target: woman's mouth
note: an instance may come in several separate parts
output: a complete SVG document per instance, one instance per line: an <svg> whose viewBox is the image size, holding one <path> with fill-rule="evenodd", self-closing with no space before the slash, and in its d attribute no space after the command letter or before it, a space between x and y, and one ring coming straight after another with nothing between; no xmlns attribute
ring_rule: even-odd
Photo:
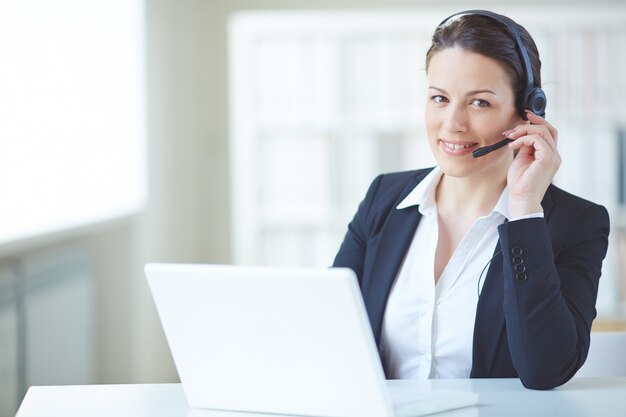
<svg viewBox="0 0 626 417"><path fill-rule="evenodd" d="M479 143L463 142L450 142L440 139L440 148L447 154L453 156L462 156L471 153L474 147L475 148Z"/></svg>

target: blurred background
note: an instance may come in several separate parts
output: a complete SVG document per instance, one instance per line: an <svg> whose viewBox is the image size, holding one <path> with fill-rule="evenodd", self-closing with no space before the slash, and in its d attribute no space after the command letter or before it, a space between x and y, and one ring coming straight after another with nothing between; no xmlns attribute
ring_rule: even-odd
<svg viewBox="0 0 626 417"><path fill-rule="evenodd" d="M434 28L448 15L467 8L486 8L509 15L528 29L537 42L543 62L543 82L549 101L547 117L560 131L559 148L564 161L554 183L571 192L605 205L612 216L611 244L603 269L594 330L626 330L626 66L626 5L621 1L500 1L368 0L298 1L276 0L56 0L0 0L0 417L13 415L29 385L178 381L142 271L147 261L310 266L330 266L348 223L371 180L379 173L430 166L434 163L425 140L423 121L425 94L424 57Z"/></svg>

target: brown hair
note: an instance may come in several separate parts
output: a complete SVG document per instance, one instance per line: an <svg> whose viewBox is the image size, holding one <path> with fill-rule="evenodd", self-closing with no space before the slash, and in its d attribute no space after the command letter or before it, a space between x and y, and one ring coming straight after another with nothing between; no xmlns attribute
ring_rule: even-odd
<svg viewBox="0 0 626 417"><path fill-rule="evenodd" d="M457 47L469 51L474 52L493 59L500 64L509 77L516 99L516 109L523 109L522 97L527 84L527 79L522 58L513 34L504 24L490 17L481 15L464 15L437 28L432 37L432 43L426 55L426 72L428 70L431 59L436 53L448 48ZM541 88L541 63L536 45L527 30L519 24L512 22L517 30L522 43L526 49L529 57L535 86Z"/></svg>

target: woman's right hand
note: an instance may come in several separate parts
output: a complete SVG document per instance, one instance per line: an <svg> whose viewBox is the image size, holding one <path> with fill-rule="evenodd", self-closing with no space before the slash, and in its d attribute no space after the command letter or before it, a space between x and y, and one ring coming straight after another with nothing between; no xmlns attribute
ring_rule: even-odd
<svg viewBox="0 0 626 417"><path fill-rule="evenodd" d="M507 176L507 181L509 189L509 209L511 217L517 217L542 211L541 202L546 191L561 164L561 158L557 149L558 131L543 118L527 110L528 119L530 123L517 126L506 136L515 140L507 146L519 152L511 164Z"/></svg>

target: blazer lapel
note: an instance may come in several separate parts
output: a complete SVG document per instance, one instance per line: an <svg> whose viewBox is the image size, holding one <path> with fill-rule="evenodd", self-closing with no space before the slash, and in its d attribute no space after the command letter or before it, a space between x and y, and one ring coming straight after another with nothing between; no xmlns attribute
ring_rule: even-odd
<svg viewBox="0 0 626 417"><path fill-rule="evenodd" d="M368 284L362 288L363 293L374 335L377 343L379 343L384 312L391 287L412 241L418 224L422 216L415 206L402 209L392 209L384 227L376 250L373 256L376 261L372 266L370 277Z"/></svg>
<svg viewBox="0 0 626 417"><path fill-rule="evenodd" d="M476 313L473 344L473 362L472 366L471 377L484 377L490 375L494 359L497 346L501 338L501 335L504 330L504 314L502 306L504 289L502 272L503 268L500 243L498 241L494 253L494 257L488 270L478 303Z"/></svg>

